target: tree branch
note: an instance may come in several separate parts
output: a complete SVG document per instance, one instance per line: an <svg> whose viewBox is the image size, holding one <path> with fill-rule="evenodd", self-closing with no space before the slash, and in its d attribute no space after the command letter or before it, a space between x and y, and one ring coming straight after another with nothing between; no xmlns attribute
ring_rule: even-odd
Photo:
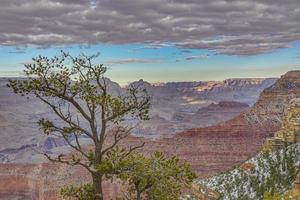
<svg viewBox="0 0 300 200"><path fill-rule="evenodd" d="M114 141L111 145L104 149L101 153L103 155L114 148L119 142L120 141L125 138L129 136L132 129L133 131L134 127L132 127L128 129L127 129L124 127L119 126L119 127L116 128L114 135Z"/></svg>
<svg viewBox="0 0 300 200"><path fill-rule="evenodd" d="M48 160L52 162L61 163L69 165L74 166L78 165L83 167L89 171L89 172L93 174L94 172L95 174L95 171L91 169L88 165L85 164L80 162L80 160L74 161L68 160L64 160L61 158L65 155L61 154L56 157L58 158L53 158L47 154L45 152L44 155Z"/></svg>
<svg viewBox="0 0 300 200"><path fill-rule="evenodd" d="M60 112L56 107L56 106L52 104L44 98L38 94L36 93L35 95L41 100L45 103L50 106L55 113L60 118L65 122L71 126L72 128L76 128L79 132L80 131L86 135L90 138L93 139L92 135L86 130L79 126L61 113Z"/></svg>

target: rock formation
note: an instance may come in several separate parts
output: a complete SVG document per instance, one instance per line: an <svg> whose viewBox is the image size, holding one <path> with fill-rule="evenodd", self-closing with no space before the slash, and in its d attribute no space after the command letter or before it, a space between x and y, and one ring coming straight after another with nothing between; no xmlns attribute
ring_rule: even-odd
<svg viewBox="0 0 300 200"><path fill-rule="evenodd" d="M248 104L237 102L232 102L223 101L218 103L212 103L206 107L201 108L194 112L181 111L175 112L172 118L168 120L164 118L157 115L152 116L150 120L144 122L138 127L134 131L135 135L139 136L156 138L169 137L174 137L175 133L194 128L206 127L218 124L224 122L233 118L237 116L242 112L249 108Z"/></svg>
<svg viewBox="0 0 300 200"><path fill-rule="evenodd" d="M193 196L198 200L219 200L221 198L221 194L203 185L197 184L193 184L192 187L193 192Z"/></svg>
<svg viewBox="0 0 300 200"><path fill-rule="evenodd" d="M175 137L151 141L135 137L130 137L122 144L127 146L135 144L141 140L145 140L147 142L143 152L148 153L155 151L162 151L170 155L178 155L181 159L185 159L191 163L194 170L202 177L213 175L226 170L230 169L256 154L260 149L265 138L273 136L275 132L279 130L281 121L286 114L287 104L292 98L300 97L300 72L289 72L276 82L274 86L266 90L262 93L258 102L252 109L228 121L221 124L205 128L196 128L177 134ZM55 165L51 167L47 165L28 165L28 170L23 172L19 171L27 166L15 165L9 165L1 164L0 176L4 177L8 175L7 179L0 179L0 184L5 185L9 176L22 176L28 179L38 177L38 181L45 183L41 189L32 190L34 194L37 190L40 196L34 199L51 199L44 196L48 193L51 193L58 190L60 186L74 182L77 183L89 179L81 169L71 169L67 167L59 165ZM109 186L105 189L107 196L112 190L116 195L117 186ZM19 190L24 192L22 184L19 188L18 184L12 184L17 185L14 191ZM3 191L3 189L0 194L6 194L10 190L10 186ZM35 184L29 184L33 189ZM46 181L51 180L52 185Z"/></svg>
<svg viewBox="0 0 300 200"><path fill-rule="evenodd" d="M246 99L253 103L257 100L259 94L262 89L267 87L276 80L274 79L233 79L235 80L218 81L218 85L214 82L176 83L169 83L156 86L141 80L132 84L139 84L145 87L153 97L152 101L151 114L152 119L146 122L141 123L140 127L135 130L133 134L139 137L154 138L171 137L178 133L192 128L196 128L214 125L232 118L247 108L234 106L231 108L218 105L219 101L225 98L230 101L241 101ZM42 157L37 155L35 152L40 151L54 151L54 149L65 145L63 138L49 138L41 133L36 123L39 119L44 118L56 119L56 116L49 112L49 108L33 96L25 97L15 94L6 87L8 79L0 77L0 163L17 163L24 162L37 163L42 162ZM118 94L125 90L116 83L108 80L111 93ZM187 120L181 121L175 120L176 115L184 115ZM24 144L35 148L29 148L23 149ZM207 110L200 110L208 105ZM201 86L203 91L198 88ZM14 149L17 151L10 151Z"/></svg>
<svg viewBox="0 0 300 200"><path fill-rule="evenodd" d="M233 119L218 125L205 128L198 128L180 133L173 139L173 145L180 144L175 151L180 157L185 159L192 163L195 170L202 176L209 176L229 169L240 164L245 160L255 155L261 148L266 138L271 137L280 129L282 121L287 113L289 102L294 98L300 97L300 71L293 71L285 74L271 87L263 91L257 103L248 111L246 111Z"/></svg>
<svg viewBox="0 0 300 200"><path fill-rule="evenodd" d="M288 113L286 117L283 121L281 129L276 133L274 137L270 138L267 139L265 145L264 143L263 150L266 151L273 151L273 150L282 148L285 144L289 145L297 143L300 143L300 100L299 98L297 99L292 99L290 105L288 109ZM292 188L285 194L285 197L292 199L300 199L300 166L298 166L298 172Z"/></svg>
<svg viewBox="0 0 300 200"><path fill-rule="evenodd" d="M19 197L23 200L56 200L61 199L59 192L61 188L71 184L69 183L79 184L84 183L90 180L90 177L88 173L80 167L72 167L64 165L55 164L47 163L41 164L4 164L0 165L0 199L5 199L10 200L16 197ZM120 188L116 185L106 182L103 186L105 193L105 199L115 198L120 192Z"/></svg>
<svg viewBox="0 0 300 200"><path fill-rule="evenodd" d="M292 99L290 105L288 109L288 113L286 117L283 121L281 129L277 132L276 132L274 137L268 138L267 138L266 142L263 147L264 151L272 151L270 150L281 148L285 143L287 144L291 144L300 142L300 99Z"/></svg>
<svg viewBox="0 0 300 200"><path fill-rule="evenodd" d="M206 200L211 199L207 196L208 192L214 194L215 192L212 188L218 191L226 192L225 199L228 198L228 194L232 192L237 193L237 190L239 190L238 185L243 184L247 186L248 179L244 177L239 181L244 180L239 184L232 186L233 182L229 182L233 180L237 181L237 177L243 177L242 173L249 174L259 177L259 174L264 174L264 178L268 177L268 172L270 177L271 169L267 166L272 164L280 169L280 165L288 165L283 161L288 158L283 159L283 156L287 156L280 150L289 145L286 150L289 148L290 152L293 147L298 148L295 152L295 157L293 161L289 160L289 164L295 163L291 165L296 168L297 175L295 181L292 177L293 172L288 170L282 172L281 176L289 177L292 184L293 182L293 186L290 190L290 185L280 191L280 192L284 193L283 197L287 197L287 199L300 199L300 179L299 156L299 149L300 140L299 136L300 130L300 99L292 99L289 104L287 111L287 115L285 116L281 126L280 130L275 133L274 137L266 138L266 141L263 145L262 151L267 152L274 155L274 159L276 156L276 162L267 162L262 165L258 164L263 162L261 159L269 160L263 157L264 153L258 153L257 155L233 170L227 172L227 177L222 177L224 174L214 176L214 177L203 180L198 183L197 191L196 195L201 197ZM230 185L234 188L230 191L223 190L222 188L227 188L224 186L216 186L220 183L225 183L223 182L227 182L227 186ZM248 190L247 195L253 195L253 191ZM282 156L280 163L278 161L277 156ZM275 150L282 153L279 155L275 154ZM207 188L209 184L211 188ZM246 191L239 191L241 192L247 192ZM270 179L274 181L276 179Z"/></svg>
<svg viewBox="0 0 300 200"><path fill-rule="evenodd" d="M193 96L197 95L203 99L208 99L212 100L216 102L225 101L236 101L246 103L249 105L253 105L257 100L259 96L258 96L264 89L269 87L274 84L277 79L275 78L270 78L266 79L229 79L222 81L212 81L202 82L204 81L196 82L171 82L163 84L158 84L152 89L157 90L163 89L176 91L182 95Z"/></svg>
<svg viewBox="0 0 300 200"><path fill-rule="evenodd" d="M237 102L231 101L222 101L218 103L213 103L206 107L200 108L195 114L191 114L184 112L179 112L174 115L173 118L176 122L180 122L186 124L186 125L193 124L198 128L201 127L206 127L221 123L229 120L235 117L241 113L242 112L249 108L249 105L244 103Z"/></svg>

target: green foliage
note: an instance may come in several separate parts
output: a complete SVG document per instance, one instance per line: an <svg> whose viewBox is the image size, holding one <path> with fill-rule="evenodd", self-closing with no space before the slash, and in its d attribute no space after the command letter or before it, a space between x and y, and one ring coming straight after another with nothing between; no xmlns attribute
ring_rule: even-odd
<svg viewBox="0 0 300 200"><path fill-rule="evenodd" d="M258 168L254 174L247 174L245 171L244 174L250 177L250 184L257 198L263 198L265 193L273 195L277 193L281 193L285 191L290 188L296 176L296 172L295 165L297 155L295 146L291 146L289 149L285 148L275 151L273 154L268 152L263 153L262 157L259 159L262 164L260 168Z"/></svg>
<svg viewBox="0 0 300 200"><path fill-rule="evenodd" d="M282 200L282 198L280 194L280 193L277 192L272 194L273 193L267 192L266 193L265 191L263 200Z"/></svg>
<svg viewBox="0 0 300 200"><path fill-rule="evenodd" d="M85 185L76 186L72 185L61 189L61 194L64 199L69 200L94 200L95 198L95 192L94 188L92 184L83 184Z"/></svg>
<svg viewBox="0 0 300 200"><path fill-rule="evenodd" d="M270 199L279 197L282 199L281 195L285 192L290 189L296 177L296 165L298 152L297 145L292 145L290 146L286 146L282 149L278 150L274 152L264 152L259 155L256 159L256 168L250 171L246 171L242 169L235 169L234 171L223 174L216 178L213 188L223 194L223 199L227 199L234 200L239 199L243 200L262 199Z"/></svg>
<svg viewBox="0 0 300 200"><path fill-rule="evenodd" d="M122 181L128 185L128 196L132 199L140 200L143 199L168 200L172 200L179 199L181 192L182 188L189 187L192 182L196 177L195 173L193 173L189 164L181 161L175 156L171 158L166 158L161 152L156 152L148 158L141 154L136 153L132 154L128 157L123 165L126 169L120 173L119 177Z"/></svg>
<svg viewBox="0 0 300 200"><path fill-rule="evenodd" d="M178 158L174 156L168 159L161 152L156 152L148 158L139 153L131 153L128 157L123 157L126 150L117 146L115 149L110 152L100 165L96 168L103 173L108 175L106 178L113 180L118 177L127 188L126 198L117 198L120 200L128 199L135 200L144 200L148 199L159 200L178 200L180 197L182 189L190 187L191 184L196 177L195 173L191 171L191 166L187 163L179 160ZM68 200L90 200L94 198L93 188L92 184L87 184L76 187L74 186L70 186L61 190L61 193L64 198ZM117 175L115 177L111 174Z"/></svg>
<svg viewBox="0 0 300 200"><path fill-rule="evenodd" d="M286 196L288 195L283 195L278 192L279 191L274 191L273 193L269 192L265 192L263 196L263 200L294 200L292 199L289 197Z"/></svg>
<svg viewBox="0 0 300 200"><path fill-rule="evenodd" d="M128 170L128 166L130 165L130 161L127 157L129 156L128 151L127 149L119 146L116 146L108 152L107 153L103 158L101 163L99 163L96 167L96 169L99 173L104 174L106 179L110 179L112 181L115 176L120 174L121 173L126 170Z"/></svg>
<svg viewBox="0 0 300 200"><path fill-rule="evenodd" d="M51 134L52 130L53 130L54 126L53 122L52 122L48 120L42 119L38 121L38 124L46 135L47 135Z"/></svg>

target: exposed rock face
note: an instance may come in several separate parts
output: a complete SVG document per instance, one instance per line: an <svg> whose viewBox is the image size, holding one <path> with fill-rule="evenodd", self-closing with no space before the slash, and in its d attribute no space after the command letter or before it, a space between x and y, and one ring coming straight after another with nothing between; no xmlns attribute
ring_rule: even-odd
<svg viewBox="0 0 300 200"><path fill-rule="evenodd" d="M188 114L184 112L178 113L177 113L173 116L174 120L175 120L179 122L184 122L185 124L189 124L191 123L196 125L197 123L197 127L205 127L217 124L221 122L224 122L228 120L233 118L238 115L242 112L249 108L248 104L238 102L234 102L222 101L218 103L213 103L206 107L201 108L194 114ZM192 127L190 128L196 128L194 127L196 126Z"/></svg>
<svg viewBox="0 0 300 200"><path fill-rule="evenodd" d="M290 103L290 105L288 109L288 113L282 124L282 126L280 130L276 133L274 137L268 139L264 145L263 151L272 151L276 149L282 148L285 144L285 143L290 144L300 143L300 100L299 98L297 99L292 99ZM300 199L300 166L298 166L298 172L292 188L285 194L286 197L290 199ZM295 88L295 84L290 82L290 83L286 84L293 87L291 88Z"/></svg>
<svg viewBox="0 0 300 200"><path fill-rule="evenodd" d="M245 103L252 105L257 101L258 97L257 92L261 93L264 89L269 87L275 83L276 79L272 78L267 79L229 79L222 81L195 82L185 82L175 83L177 82L163 84L159 85L162 87L175 89L179 91L183 92L187 95L193 96L193 94L197 94L203 98L212 100L216 102L225 101L237 101Z"/></svg>
<svg viewBox="0 0 300 200"><path fill-rule="evenodd" d="M236 165L240 164L245 160L255 155L261 148L266 138L271 137L280 129L282 121L287 114L288 107L291 99L300 97L300 71L294 71L288 73L283 76L271 87L265 90L261 95L259 100L255 106L251 109L238 116L233 119L221 124L205 128L192 129L179 134L169 141L172 145L167 145L168 141L163 145L165 149L174 149L167 152L176 154L192 163L194 169L202 176L212 175L229 169Z"/></svg>
<svg viewBox="0 0 300 200"><path fill-rule="evenodd" d="M10 162L15 159L19 159L18 158L28 160L26 161L30 161L26 158L25 154L29 151L31 151L37 147L37 145L35 144L22 145L22 146L18 148L7 148L0 151L0 160L2 163L6 163ZM23 158L20 157L25 157Z"/></svg>
<svg viewBox="0 0 300 200"><path fill-rule="evenodd" d="M233 119L221 124L205 128L196 128L178 134L173 138L169 138L150 141L144 139L147 143L143 151L147 153L155 151L162 151L170 155L178 155L181 159L185 159L191 163L193 168L201 177L213 175L231 168L242 163L242 162L256 154L266 137L273 136L275 132L279 130L281 120L285 116L287 105L291 98L300 97L300 86L297 85L300 80L300 72L291 72L282 77L282 79L277 82L275 86L263 92L258 103L251 110L244 113ZM64 184L77 183L88 180L89 178L82 169L70 169L62 165L51 167L44 165L38 173L34 173L39 165L35 165L29 166L27 171L21 171L17 170L27 166L15 165L8 165L2 164L0 167L0 176L7 177L4 179L0 179L0 186L5 184L10 176L24 176L28 180L34 177L38 177L38 180L47 184L41 184L43 189L33 190L35 183L29 187L16 184L10 184L18 186L13 191L21 191L16 194L23 194L30 190L34 195L37 190L39 195L32 199L51 199L53 195L57 195L56 191ZM131 137L122 143L127 146L138 143L142 138ZM105 190L107 195L112 194L116 194L118 190L117 186L108 185ZM0 195L10 193L6 191L11 191L11 186L4 190L0 191ZM283 79L285 83L283 88L276 85L281 85Z"/></svg>
<svg viewBox="0 0 300 200"><path fill-rule="evenodd" d="M265 151L271 151L274 149L278 149L284 146L285 143L290 144L296 143L300 142L300 99L292 99L290 105L288 109L288 113L286 117L283 121L281 129L276 133L274 137L268 138L265 143L263 149Z"/></svg>
<svg viewBox="0 0 300 200"><path fill-rule="evenodd" d="M90 180L90 176L86 171L79 167L70 167L65 165L53 164L45 164L4 164L0 165L0 199L5 199L10 200L18 196L23 200L55 200L62 199L59 192L61 188L71 184L71 182L75 184L79 184L84 183ZM113 185L108 182L103 185L104 191L105 199L115 198L120 193L120 189L118 185Z"/></svg>
<svg viewBox="0 0 300 200"><path fill-rule="evenodd" d="M200 175L205 176L213 175L217 173L221 172L241 163L243 161L254 155L260 148L265 138L272 135L278 128L274 126L270 127L266 126L254 126L248 125L246 120L241 115L239 117L219 125L205 128L189 130L176 136L177 143L182 144L177 148L178 155L192 163L194 168Z"/></svg>
<svg viewBox="0 0 300 200"><path fill-rule="evenodd" d="M299 77L300 71L291 71L282 76L274 85L264 90L254 108L251 112L247 113L248 120L253 124L258 124L267 123L275 124L281 123L282 120L287 113L288 107L290 101L295 98L299 98L300 88L300 79Z"/></svg>
<svg viewBox="0 0 300 200"><path fill-rule="evenodd" d="M44 178L40 178L41 172L43 170L54 170L50 165L46 167L46 164L40 165L21 165L23 164L15 165L7 164L0 166L1 172L0 179L1 177L0 188L0 197L5 198L12 197L12 194L15 194L17 196L22 196L23 199L55 199L55 195L50 194L50 191L46 192L43 194L41 190L47 182L47 177L44 176L47 174L43 174ZM50 188L45 189L49 190ZM56 193L51 192L54 194Z"/></svg>
<svg viewBox="0 0 300 200"><path fill-rule="evenodd" d="M39 130L36 123L41 116L48 117L49 109L42 103L36 99L30 97L28 98L17 95L10 91L10 89L6 87L7 81L6 79L0 79L0 138L0 151L4 149L11 148L19 148L23 145L34 144L32 143L38 144L44 141L45 137L39 134Z"/></svg>
<svg viewBox="0 0 300 200"><path fill-rule="evenodd" d="M197 199L198 200L219 200L221 198L221 194L203 185L198 184L194 184L192 185L193 193L193 197L194 195Z"/></svg>
<svg viewBox="0 0 300 200"><path fill-rule="evenodd" d="M151 113L152 117L158 116L168 121L166 122L160 121L157 125L151 120L142 124L141 128L137 130L136 135L156 138L162 136L169 137L179 132L192 128L207 127L231 119L244 110L235 107L227 110L217 104L221 102L241 102L252 106L258 99L261 92L266 88L271 86L277 79L270 79L230 79L223 81L193 82L174 82L156 85L152 85L146 82L142 81L135 82L134 84L139 84L145 86L153 98L152 101ZM207 106L211 106L207 109L216 109L212 112L205 110L200 114L199 109L207 107Z"/></svg>
<svg viewBox="0 0 300 200"><path fill-rule="evenodd" d="M281 130L280 131L276 133L275 137L279 138L288 143L296 143L300 142L300 99L293 99L291 102L291 104L288 110L288 114L285 120L283 121Z"/></svg>
<svg viewBox="0 0 300 200"><path fill-rule="evenodd" d="M168 83L155 86L141 80L132 84L138 84L144 86L153 97L152 101L151 114L152 119L141 124L139 128L135 130L134 135L149 138L173 137L176 133L193 128L203 127L213 125L230 119L242 112L244 108L239 108L233 105L232 109L227 106L219 106L218 102L225 98L230 101L234 100L239 101L246 100L252 103L256 101L262 88L268 87L275 79L236 79L216 82ZM23 97L15 94L6 87L8 79L0 78L0 162L22 163L23 162L37 163L42 162L41 156L37 156L35 152L40 151L52 151L57 148L66 144L62 138L49 138L42 134L36 123L40 118L48 118L56 120L56 116L52 114L48 107L33 96ZM124 88L121 88L117 83L107 80L111 93L118 94L124 92ZM212 104L208 109L212 111L205 110L201 113L197 111L209 105ZM31 145L32 148L21 149L23 145ZM182 115L184 120L180 121L177 117ZM9 153L9 149L21 150Z"/></svg>
<svg viewBox="0 0 300 200"><path fill-rule="evenodd" d="M62 138L58 138L48 137L45 141L43 145L44 148L47 149L53 149L53 148L62 146L67 145L67 142Z"/></svg>
<svg viewBox="0 0 300 200"><path fill-rule="evenodd" d="M266 163L260 159L265 159L262 153L258 153L257 155L233 170L228 172L227 177L223 174L217 175L206 180L199 180L199 188L205 188L208 186L215 190L224 192L223 197L228 200L228 195L233 193L233 192L237 194L239 185L236 180L232 182L234 178L244 176L237 171L241 170L247 174L252 174L253 176L256 172L256 176L259 177L259 174L264 174L263 179L265 179L272 174L270 167L271 164L275 165L279 168L287 164L286 160L287 158L285 154L279 150L284 148L286 144L295 146L293 148L299 149L294 152L295 154L293 155L294 159L288 161L289 165L293 165L296 169L297 174L295 180L291 177L292 172L288 170L282 169L277 172L283 176L287 177L291 180L288 181L293 181L293 187L288 186L284 186L284 188L277 186L276 190L280 189L280 192L285 193L284 196L288 199L300 199L300 188L299 147L300 119L299 115L300 113L300 99L292 99L288 107L288 113L284 120L281 127L279 131L275 133L275 136L267 139L262 149L263 152L268 152L275 157L274 155L276 154L276 162L274 159L273 162L266 161ZM214 190L200 190L200 195L205 196L204 200L205 199L209 199L206 195L208 191L212 192ZM222 189L227 187L218 183L227 183L227 186L231 185L234 189L227 191ZM244 177L242 182L240 182L242 188L247 184L248 179ZM250 196L254 194L251 194L251 190L243 190L239 192L242 194L245 193ZM275 179L273 176L273 181L280 180L284 181L280 179ZM263 166L257 163L264 163ZM278 150L275 154L273 150ZM237 196L229 198L234 198ZM281 160L280 162L277 160Z"/></svg>
<svg viewBox="0 0 300 200"><path fill-rule="evenodd" d="M157 138L158 136L163 137L174 137L175 133L180 132L193 128L206 127L224 122L233 118L240 114L242 112L249 108L248 104L237 102L226 102L224 101L219 103L213 103L206 107L201 108L197 111L192 113L184 111L174 113L172 119L168 120L164 118L157 115L152 116L150 120L143 122L135 131L136 136L152 137Z"/></svg>

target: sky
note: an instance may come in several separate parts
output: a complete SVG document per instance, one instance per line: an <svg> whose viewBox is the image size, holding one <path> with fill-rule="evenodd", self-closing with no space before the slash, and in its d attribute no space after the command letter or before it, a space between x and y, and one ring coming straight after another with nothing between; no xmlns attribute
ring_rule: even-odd
<svg viewBox="0 0 300 200"><path fill-rule="evenodd" d="M104 63L109 69L107 76L123 85L136 80L143 79L150 82L219 80L228 78L265 77L277 77L288 71L300 69L300 0L253 0L249 1L237 0L121 0L0 0L0 76L22 76L24 64L30 62L31 58L39 55L51 57L59 54L61 49L74 55L84 53L88 55L101 53L94 63Z"/></svg>

